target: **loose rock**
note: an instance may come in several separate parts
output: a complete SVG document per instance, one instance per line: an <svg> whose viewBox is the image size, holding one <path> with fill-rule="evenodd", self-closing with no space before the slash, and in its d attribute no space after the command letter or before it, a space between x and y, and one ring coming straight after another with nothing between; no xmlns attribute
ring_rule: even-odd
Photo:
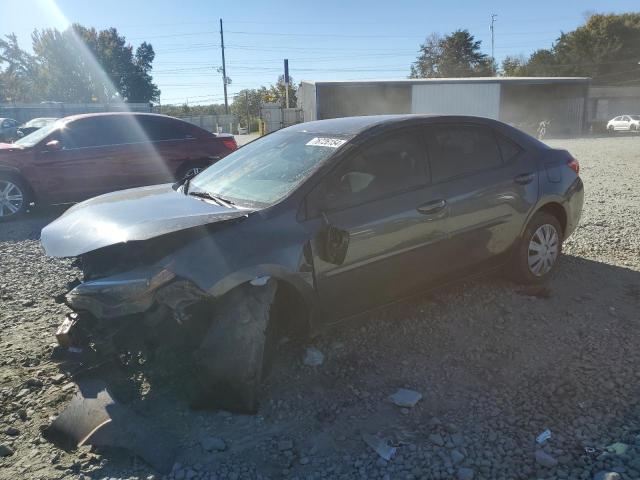
<svg viewBox="0 0 640 480"><path fill-rule="evenodd" d="M305 350L305 354L303 359L303 363L308 366L319 366L323 364L324 360L324 356L321 351L314 347L309 347Z"/></svg>

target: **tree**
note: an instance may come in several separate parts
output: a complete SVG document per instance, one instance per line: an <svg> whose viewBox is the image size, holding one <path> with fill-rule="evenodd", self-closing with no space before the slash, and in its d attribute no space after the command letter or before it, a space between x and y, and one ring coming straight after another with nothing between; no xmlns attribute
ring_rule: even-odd
<svg viewBox="0 0 640 480"><path fill-rule="evenodd" d="M284 107L286 107L285 103L286 95L286 88L284 79L284 75L280 75L276 84L269 87L263 95L263 101L268 102L280 103ZM289 92L289 106L292 108L296 106L297 102L297 87L294 82L292 77L290 75Z"/></svg>
<svg viewBox="0 0 640 480"><path fill-rule="evenodd" d="M231 112L242 120L243 124L246 123L247 113L248 110L251 117L258 117L260 113L260 106L267 90L264 86L257 89L248 89L240 90L235 96L231 105Z"/></svg>
<svg viewBox="0 0 640 480"><path fill-rule="evenodd" d="M508 77L515 76L521 76L520 74L522 70L527 62L526 58L523 56L508 56L503 59L501 67L501 71L503 75Z"/></svg>
<svg viewBox="0 0 640 480"><path fill-rule="evenodd" d="M145 42L138 47L134 54L133 47L113 28L100 31L75 24L63 31L53 29L35 30L32 35L33 56L29 55L18 46L15 36L8 36L6 41L0 41L0 84L15 91L16 99L23 101L53 100L58 101L79 102L123 100L130 102L147 102L157 100L160 92L150 75L155 54L151 45ZM19 78L20 87L15 85Z"/></svg>
<svg viewBox="0 0 640 480"><path fill-rule="evenodd" d="M610 14L593 14L588 17L585 24L568 33L562 33L550 49L541 49L534 52L520 67L513 70L511 75L522 76L591 76L595 84L611 84L640 85L640 68L638 64L640 57L640 13L627 13L618 15Z"/></svg>
<svg viewBox="0 0 640 480"><path fill-rule="evenodd" d="M420 55L411 67L410 76L412 78L472 77L485 76L490 76L494 70L491 61L486 54L481 53L481 41L477 40L466 30L457 30L446 36L442 37L436 34L431 34L420 48Z"/></svg>
<svg viewBox="0 0 640 480"><path fill-rule="evenodd" d="M9 101L18 102L29 101L34 92L38 91L38 66L35 57L25 52L20 48L15 34L6 35L5 39L0 39L0 65L6 64L5 70L0 70L0 102Z"/></svg>

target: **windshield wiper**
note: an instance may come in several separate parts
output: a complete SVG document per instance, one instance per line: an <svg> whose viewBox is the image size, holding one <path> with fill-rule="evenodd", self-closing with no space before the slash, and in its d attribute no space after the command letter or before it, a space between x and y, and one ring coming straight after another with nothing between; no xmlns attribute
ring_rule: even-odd
<svg viewBox="0 0 640 480"><path fill-rule="evenodd" d="M236 204L229 200L217 195L209 193L210 192L195 190L197 191L192 191L188 192L188 195L211 200L214 201L220 205L228 208L232 208Z"/></svg>

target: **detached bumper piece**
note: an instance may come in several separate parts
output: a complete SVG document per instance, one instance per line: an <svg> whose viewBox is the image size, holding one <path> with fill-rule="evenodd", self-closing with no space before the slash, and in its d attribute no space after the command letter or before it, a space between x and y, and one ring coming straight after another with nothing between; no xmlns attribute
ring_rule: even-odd
<svg viewBox="0 0 640 480"><path fill-rule="evenodd" d="M80 314L76 312L71 313L66 315L65 319L58 328L55 335L58 343L60 346L67 349L74 346L78 346L83 343L84 336L80 330L79 325L81 318Z"/></svg>
<svg viewBox="0 0 640 480"><path fill-rule="evenodd" d="M154 427L151 422L115 401L108 391L105 383L99 380L88 380L77 383L80 390L69 405L43 433L44 437L58 447L67 451L71 451L82 445L88 445L124 448L140 457L160 473L165 474L169 473L173 466L177 449L175 440L168 433Z"/></svg>

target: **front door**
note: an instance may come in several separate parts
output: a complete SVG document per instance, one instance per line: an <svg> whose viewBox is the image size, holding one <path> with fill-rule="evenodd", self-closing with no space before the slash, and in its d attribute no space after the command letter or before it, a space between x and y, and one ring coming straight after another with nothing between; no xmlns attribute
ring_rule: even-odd
<svg viewBox="0 0 640 480"><path fill-rule="evenodd" d="M444 220L447 210L429 185L425 159L423 130L404 131L390 134L361 148L326 176L309 198L320 199L320 212L324 226L320 228L312 243L315 276L319 296L329 318L337 319L399 299L420 289L429 279L437 277L443 270L442 251L445 237Z"/></svg>

